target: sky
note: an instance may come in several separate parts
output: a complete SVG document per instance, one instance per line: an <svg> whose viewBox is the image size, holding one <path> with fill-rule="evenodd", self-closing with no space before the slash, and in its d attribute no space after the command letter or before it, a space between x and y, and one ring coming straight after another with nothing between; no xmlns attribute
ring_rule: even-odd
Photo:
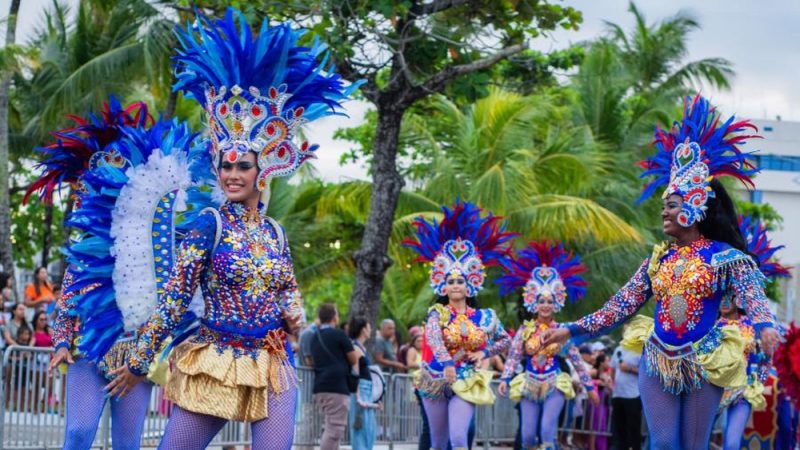
<svg viewBox="0 0 800 450"><path fill-rule="evenodd" d="M732 62L736 74L729 92L707 90L703 92L726 113L735 113L741 117L760 119L774 119L779 115L783 120L800 121L800 89L795 88L800 76L800 0L772 0L764 3L751 0L674 0L670 1L640 0L637 4L649 23L659 21L681 10L691 13L701 23L701 29L689 36L689 61L712 57L722 57ZM340 156L350 148L349 143L332 139L337 128L359 125L369 105L362 102L350 102L345 105L350 118L336 117L323 119L309 126L306 132L309 139L320 145L314 166L323 178L330 181L342 181L350 179L366 179L368 175L365 167L359 164L339 165ZM572 44L592 39L604 33L606 21L617 23L627 30L633 26L633 17L628 13L628 0L565 0L560 3L583 11L583 23L578 31L560 31L532 42L533 47L544 50L565 48ZM22 43L31 36L42 17L42 12L52 0L22 0L19 18L17 40ZM10 0L0 0L0 17L6 17ZM68 0L69 4L76 5L78 0Z"/></svg>

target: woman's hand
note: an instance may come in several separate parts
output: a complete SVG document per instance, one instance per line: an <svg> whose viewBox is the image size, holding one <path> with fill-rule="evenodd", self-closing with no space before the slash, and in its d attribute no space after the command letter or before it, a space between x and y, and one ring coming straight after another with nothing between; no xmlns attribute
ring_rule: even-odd
<svg viewBox="0 0 800 450"><path fill-rule="evenodd" d="M444 376L446 381L450 384L454 383L456 380L456 371L454 366L447 366L444 370Z"/></svg>
<svg viewBox="0 0 800 450"><path fill-rule="evenodd" d="M552 343L557 343L563 346L568 342L571 337L569 329L565 328L548 328L542 332L540 340L540 346L544 347Z"/></svg>
<svg viewBox="0 0 800 450"><path fill-rule="evenodd" d="M147 376L138 376L134 374L125 366L123 366L109 373L113 378L112 380L104 389L109 397L115 397L113 396L123 397L135 387L135 385L144 380Z"/></svg>
<svg viewBox="0 0 800 450"><path fill-rule="evenodd" d="M482 360L486 359L486 354L482 351L474 351L474 352L467 353L466 358L474 363L479 364Z"/></svg>
<svg viewBox="0 0 800 450"><path fill-rule="evenodd" d="M760 336L760 341L765 353L772 355L777 348L781 340L781 336L775 328L769 327L761 330Z"/></svg>
<svg viewBox="0 0 800 450"><path fill-rule="evenodd" d="M56 352L52 358L49 364L48 368L48 372L52 374L53 370L57 368L61 363L73 364L74 362L73 358L68 348L64 347L60 347Z"/></svg>
<svg viewBox="0 0 800 450"><path fill-rule="evenodd" d="M499 384L498 389L498 394L503 397L506 397L508 392L508 383L504 381L503 381Z"/></svg>

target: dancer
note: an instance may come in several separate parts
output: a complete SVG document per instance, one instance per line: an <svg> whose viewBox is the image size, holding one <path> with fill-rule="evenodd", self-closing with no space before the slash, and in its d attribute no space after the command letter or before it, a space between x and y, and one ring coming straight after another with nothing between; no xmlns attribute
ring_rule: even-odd
<svg viewBox="0 0 800 450"><path fill-rule="evenodd" d="M644 163L645 175L658 175L657 179L647 185L642 198L648 197L660 186L667 185L663 198L662 222L664 232L675 241L655 246L652 255L644 261L631 280L598 311L562 328L547 331L542 343L566 342L571 336L579 341L606 333L633 315L652 296L656 297L655 320L642 316L633 321L625 336L626 348L644 347L639 380L640 391L653 449L696 449L708 447L713 422L724 388L745 385L744 345L738 329L731 326L717 327L716 320L722 298L730 294L744 307L767 354L774 349L779 339L764 293L764 278L756 264L746 253L746 245L737 225L734 203L715 176L731 175L748 184L754 170L738 146L748 138L742 131L755 126L746 121L734 122L733 117L721 123L719 115L703 97L686 98L683 122L676 122L669 133L657 127L655 137L658 154Z"/></svg>
<svg viewBox="0 0 800 450"><path fill-rule="evenodd" d="M133 334L129 333L112 342L99 358L91 358L78 351L77 342L91 338L86 332L77 328L76 307L72 300L78 292L85 295L99 287L99 283L89 283L76 290L76 284L91 272L103 272L103 268L95 264L91 254L104 247L108 253L110 245L103 245L103 238L93 235L99 230L86 228L97 216L87 211L82 202L93 186L93 180L100 172L121 171L130 167L130 157L125 157L119 150L122 140L134 130L145 130L153 124L145 104L136 102L124 108L112 97L99 116L91 114L86 118L72 117L77 125L54 133L57 141L39 150L46 156L40 165L41 176L29 189L24 200L38 190L44 203L51 203L55 189L62 183L73 185L76 193L74 209L67 222L82 232L81 238L66 245L69 264L65 272L62 287L63 294L57 300L57 310L53 328L53 341L56 351L49 365L50 372L62 363L68 363L67 374L66 424L64 449L88 449L92 446L106 399L101 389L110 381L109 372L125 362L124 356L132 344ZM112 439L115 449L138 449L152 384L147 381L122 399L111 403L112 425ZM110 275L105 273L105 284L112 285Z"/></svg>
<svg viewBox="0 0 800 450"><path fill-rule="evenodd" d="M270 177L292 175L314 152L317 146L296 145L291 141L304 123L332 113L357 85L344 88L339 76L325 71L318 60L322 47L305 48L297 45L301 33L284 23L270 28L266 19L255 37L242 14L229 8L224 19L214 21L201 15L194 23L177 32L180 45L176 59L177 88L184 91L203 105L210 133L209 151L227 202L217 209L206 210L182 243L155 313L144 326L127 366L117 371L108 391L113 395L133 388L143 378L165 339L173 332L198 286L206 304L199 331L174 348L171 357L173 370L165 391L175 405L159 449L204 449L229 419L251 422L253 449L291 449L294 432L297 380L287 335L300 324L301 307L287 239L281 226L266 215L267 204L258 200L268 193Z"/></svg>
<svg viewBox="0 0 800 450"><path fill-rule="evenodd" d="M760 346L755 337L755 332L741 305L737 305L730 296L725 296L721 301L719 327L730 325L738 327L745 341L745 349L744 358L747 362L747 386L726 389L720 404L719 412L727 410L727 419L724 433L723 450L738 450L741 446L745 428L752 411L763 411L766 407L766 400L764 396L764 384L769 376L770 367L769 357L760 351ZM755 257L761 272L766 278L789 277L789 269L772 260L772 256L784 246L773 247L767 236L767 227L757 219L747 216L739 216L739 228L746 241L749 254Z"/></svg>
<svg viewBox="0 0 800 450"><path fill-rule="evenodd" d="M486 266L508 266L510 259L510 242L514 234L506 231L499 218L491 215L481 217L481 208L467 202L457 201L452 208L443 207L444 216L440 223L417 218L413 223L416 228L415 237L404 240L404 244L420 254L416 261L431 263L430 283L437 297L436 302L429 310L422 353L422 366L416 380L416 387L421 394L431 433L431 449L446 450L449 442L454 450L467 448L469 431L476 405L492 404L495 398L490 386L492 372L477 370L480 361L505 351L511 341L492 309L476 309L476 296L483 286Z"/></svg>
<svg viewBox="0 0 800 450"><path fill-rule="evenodd" d="M580 275L587 270L576 255L566 252L562 245L545 242L531 242L513 261L511 270L498 280L503 295L518 288L523 287L520 307L524 309L524 321L520 326L513 340L498 391L502 396L508 394L512 400L520 403L522 430L522 448L555 449L558 418L566 400L574 398L575 394L570 374L561 371L559 361L565 355L571 360L593 403L597 405L598 399L592 380L581 359L577 347L569 345L563 349L557 342L544 348L538 344L543 330L564 326L554 321L554 314L560 312L568 297L573 303L586 295L586 283ZM516 367L524 362L525 371L514 377Z"/></svg>

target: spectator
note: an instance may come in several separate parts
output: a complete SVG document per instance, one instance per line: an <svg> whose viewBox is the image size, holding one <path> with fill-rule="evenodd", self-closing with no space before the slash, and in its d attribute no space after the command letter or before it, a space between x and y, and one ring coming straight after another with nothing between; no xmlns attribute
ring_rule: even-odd
<svg viewBox="0 0 800 450"><path fill-rule="evenodd" d="M356 371L358 362L356 353L350 340L344 333L336 327L339 321L339 317L335 305L328 303L320 306L318 316L320 324L311 343L311 354L313 359L315 376L313 391L314 402L317 407L325 416L324 431L321 438L320 450L335 450L339 448L340 442L344 436L348 421L348 416L350 389L348 385L348 378L352 371Z"/></svg>
<svg viewBox="0 0 800 450"><path fill-rule="evenodd" d="M40 307L45 307L49 304L55 301L55 297L53 293L53 287L49 281L47 268L42 266L36 269L33 282L26 286L24 296L24 303L28 310L26 313L26 318L31 318Z"/></svg>
<svg viewBox="0 0 800 450"><path fill-rule="evenodd" d="M423 339L421 330L418 326L411 329L417 328L416 333L411 333L411 337L404 361L410 375L415 375L420 369L422 361L421 353L422 349L422 341Z"/></svg>
<svg viewBox="0 0 800 450"><path fill-rule="evenodd" d="M11 310L11 317L6 324L4 330L3 337L7 345L20 345L16 339L18 333L21 328L26 328L30 329L25 319L26 309L23 304L15 304Z"/></svg>
<svg viewBox="0 0 800 450"><path fill-rule="evenodd" d="M396 326L392 319L384 319L381 323L380 334L376 337L374 359L376 363L380 366L383 371L391 373L398 372L403 372L405 369L405 365L398 361L396 352L392 341L395 336Z"/></svg>
<svg viewBox="0 0 800 450"><path fill-rule="evenodd" d="M349 321L348 334L352 341L358 359L359 377L359 383L356 393L351 395L350 414L351 445L353 450L369 450L373 449L377 428L375 409L380 406L373 402L373 382L369 367L371 363L363 343L371 336L371 326L364 317L354 317Z"/></svg>
<svg viewBox="0 0 800 450"><path fill-rule="evenodd" d="M587 404L586 417L590 422L590 429L595 432L590 436L590 450L608 450L608 441L606 436L599 434L606 431L608 427L608 401L609 393L613 384L609 373L610 367L608 358L604 352L605 348L599 348L595 346L594 351L598 352L593 367L593 373L592 377L595 384L595 389L600 399L599 405Z"/></svg>
<svg viewBox="0 0 800 450"><path fill-rule="evenodd" d="M616 450L641 450L641 425L642 407L638 385L638 371L641 355L618 346L612 357L611 366L614 370L614 389L612 395L612 441L617 443Z"/></svg>
<svg viewBox="0 0 800 450"><path fill-rule="evenodd" d="M408 366L407 359L407 355L409 350L413 345L414 338L422 334L422 328L418 326L412 326L408 331L409 337L409 341L400 347L397 353L397 360L407 366Z"/></svg>
<svg viewBox="0 0 800 450"><path fill-rule="evenodd" d="M53 347L53 341L50 327L48 321L48 315L43 311L37 311L34 316L33 321L34 328L33 331L33 346L38 347Z"/></svg>
<svg viewBox="0 0 800 450"><path fill-rule="evenodd" d="M310 367L312 367L314 363L311 353L311 343L315 336L319 328L319 320L315 318L315 321L303 330L300 334L298 340L298 357L299 365Z"/></svg>
<svg viewBox="0 0 800 450"><path fill-rule="evenodd" d="M9 309L17 302L16 293L14 289L14 278L10 274L2 272L4 273L0 273L0 297L2 300L4 308Z"/></svg>

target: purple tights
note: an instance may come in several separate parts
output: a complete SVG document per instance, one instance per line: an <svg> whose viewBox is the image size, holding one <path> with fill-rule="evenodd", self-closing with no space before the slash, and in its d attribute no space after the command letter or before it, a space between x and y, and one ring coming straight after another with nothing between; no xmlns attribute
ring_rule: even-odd
<svg viewBox="0 0 800 450"><path fill-rule="evenodd" d="M713 424L723 392L722 388L704 382L700 388L689 393L677 395L664 391L659 378L648 376L645 371L645 357L640 365L639 387L645 416L648 426L651 450L689 450L708 449Z"/></svg>
<svg viewBox="0 0 800 450"><path fill-rule="evenodd" d="M474 405L455 395L449 399L443 398L434 400L423 397L424 408L430 425L431 443L431 449L446 450L448 446L448 439L453 449L468 448L468 435L469 429L475 409Z"/></svg>
<svg viewBox="0 0 800 450"><path fill-rule="evenodd" d="M526 399L522 399L520 403L522 418L522 444L523 448L530 448L537 445L537 438L540 431L542 443L554 444L556 438L559 415L565 402L565 397L561 391L555 390L542 402L538 402Z"/></svg>
<svg viewBox="0 0 800 450"><path fill-rule="evenodd" d="M262 419L251 424L252 443L251 450L291 450L293 441L295 426L295 408L297 396L295 387L279 394L270 393L268 404L268 411L269 417ZM227 419L199 413L192 412L175 405L172 411L162 440L158 448L165 450L177 449L188 450L201 450L206 448L212 440L228 421Z"/></svg>
<svg viewBox="0 0 800 450"><path fill-rule="evenodd" d="M94 440L106 399L103 389L109 381L99 372L94 364L81 358L67 368L67 404L65 441L63 450L89 450ZM110 401L112 424L111 431L113 448L124 450L139 450L143 426L149 402L152 385L148 382L143 382L136 385L128 394L121 398L115 398Z"/></svg>
<svg viewBox="0 0 800 450"><path fill-rule="evenodd" d="M739 450L741 447L742 439L751 411L751 404L747 401L742 399L729 406L727 410L727 421L725 429L724 438L723 450Z"/></svg>

